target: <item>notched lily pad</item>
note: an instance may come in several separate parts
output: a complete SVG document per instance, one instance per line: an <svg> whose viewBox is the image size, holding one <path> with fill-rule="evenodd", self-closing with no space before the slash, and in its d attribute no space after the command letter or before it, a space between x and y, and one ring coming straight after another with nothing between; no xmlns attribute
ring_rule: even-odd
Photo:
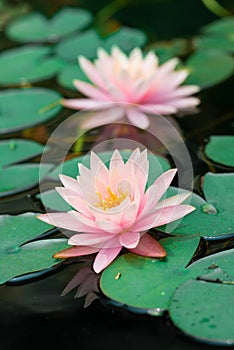
<svg viewBox="0 0 234 350"><path fill-rule="evenodd" d="M4 134L18 131L41 124L56 116L62 110L62 106L60 102L62 97L57 91L45 88L26 88L24 89L16 89L2 90L0 93L0 134Z"/></svg>
<svg viewBox="0 0 234 350"><path fill-rule="evenodd" d="M92 16L90 12L84 9L73 7L62 7L53 17L49 19L42 14L38 12L34 12L30 13L15 20L7 26L5 32L8 37L13 40L19 42L53 42L57 41L63 37L74 32L75 31L80 30L87 26L92 20Z"/></svg>
<svg viewBox="0 0 234 350"><path fill-rule="evenodd" d="M7 140L4 140L0 141L0 168L4 167L21 162L26 161L34 157L38 156L42 153L44 149L43 145L31 140L21 139L11 139Z"/></svg>
<svg viewBox="0 0 234 350"><path fill-rule="evenodd" d="M190 280L179 286L176 290L170 302L169 311L170 317L176 326L186 334L200 341L216 345L234 345L233 313L233 309L230 305L234 305L234 285L228 284L206 282L194 280Z"/></svg>
<svg viewBox="0 0 234 350"><path fill-rule="evenodd" d="M4 215L0 216L0 237L1 241L0 250L0 284L4 283L16 276L48 268L60 262L58 259L51 258L53 254L62 249L67 248L67 239L45 239L29 243L25 243L35 238L39 235L46 233L54 227L37 219L36 215L31 213L27 213L18 216Z"/></svg>
<svg viewBox="0 0 234 350"><path fill-rule="evenodd" d="M214 162L224 166L230 167L234 167L234 136L230 135L210 135L209 139L204 148L204 153L207 158Z"/></svg>
<svg viewBox="0 0 234 350"><path fill-rule="evenodd" d="M197 208L196 210L182 218L182 220L173 222L173 223L157 228L160 231L178 235L187 235L198 234L208 239L220 237L232 236L234 232L234 219L233 215L234 207L234 195L233 191L234 177L234 173L215 174L211 173L207 173L204 177L204 181L203 188L204 198L194 193L191 196L187 202ZM175 188L170 188L168 195L176 194L178 190Z"/></svg>
<svg viewBox="0 0 234 350"><path fill-rule="evenodd" d="M33 83L52 78L64 65L64 63L60 58L51 55L52 51L51 47L41 46L26 45L24 46L10 49L3 51L0 55L0 86L23 86L29 83Z"/></svg>

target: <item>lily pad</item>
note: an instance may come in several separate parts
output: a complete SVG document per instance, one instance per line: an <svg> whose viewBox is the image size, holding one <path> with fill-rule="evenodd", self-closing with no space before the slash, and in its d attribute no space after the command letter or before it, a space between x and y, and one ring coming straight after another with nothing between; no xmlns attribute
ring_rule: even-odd
<svg viewBox="0 0 234 350"><path fill-rule="evenodd" d="M234 167L234 136L230 135L211 135L206 145L205 144L204 152L206 157L214 162L218 163L222 165L230 167Z"/></svg>
<svg viewBox="0 0 234 350"><path fill-rule="evenodd" d="M231 36L226 36L228 37L222 36L203 36L205 37L200 37L195 40L195 45L198 49L207 50L209 49L218 50L229 53L233 53L234 51L234 38Z"/></svg>
<svg viewBox="0 0 234 350"><path fill-rule="evenodd" d="M164 310L168 308L169 301L176 287L183 282L189 279L190 274L185 268L190 261L198 245L200 238L198 237L191 238L185 237L169 237L159 241L167 252L167 257L164 259L155 259L142 257L131 254L125 254L116 259L111 265L104 270L101 276L100 285L101 291L109 298L120 303L134 308L153 309L159 309Z"/></svg>
<svg viewBox="0 0 234 350"><path fill-rule="evenodd" d="M227 17L225 18L219 19L210 23L202 28L202 31L205 33L217 35L233 35L234 31L234 21L233 17Z"/></svg>
<svg viewBox="0 0 234 350"><path fill-rule="evenodd" d="M8 167L0 170L0 198L11 195L24 192L31 189L39 184L40 180L42 180L49 171L53 165L47 164L42 165L34 163L23 163L25 164L20 164Z"/></svg>
<svg viewBox="0 0 234 350"><path fill-rule="evenodd" d="M234 173L214 174L209 172L204 177L203 191L205 199L198 195L193 193L188 201L192 205L197 209L183 218L180 222L176 222L157 228L159 230L163 232L170 232L171 234L182 235L187 235L198 234L208 239L216 238L219 237L232 236L234 232L234 219L233 215L234 207L234 195L233 191L234 177ZM168 193L169 195L176 194L178 190L175 188L171 188Z"/></svg>
<svg viewBox="0 0 234 350"><path fill-rule="evenodd" d="M176 326L186 334L200 341L216 345L234 345L233 313L233 309L229 306L234 305L234 285L223 284L221 283L214 283L192 280L190 280L179 286L172 297L169 308L169 313L172 320Z"/></svg>
<svg viewBox="0 0 234 350"><path fill-rule="evenodd" d="M62 260L51 258L53 254L62 249L67 248L67 239L46 239L30 242L32 243L25 243L37 236L47 232L53 227L37 219L35 214L28 213L16 216L4 215L0 216L0 236L1 240L0 253L0 284L3 284L13 277L31 272L49 268Z"/></svg>
<svg viewBox="0 0 234 350"><path fill-rule="evenodd" d="M92 21L92 16L90 12L84 9L73 7L62 7L53 17L49 19L42 14L38 12L32 12L13 21L6 27L5 33L11 40L24 43L27 42L53 42L57 41L63 37L74 32L82 29L88 25Z"/></svg>
<svg viewBox="0 0 234 350"><path fill-rule="evenodd" d="M206 49L206 50L197 51L188 58L186 62L186 67L189 71L189 75L186 80L184 84L194 84L198 85L202 88L207 88L222 82L228 78L231 77L234 71L234 61L232 57L226 53L216 50L210 50Z"/></svg>
<svg viewBox="0 0 234 350"><path fill-rule="evenodd" d="M62 97L57 91L45 88L26 88L24 89L14 89L4 90L0 92L0 103L1 107L0 112L0 134L2 134L19 131L45 122L56 116L62 108L60 101Z"/></svg>
<svg viewBox="0 0 234 350"><path fill-rule="evenodd" d="M4 86L21 85L25 85L29 83L37 82L51 78L64 66L64 62L59 58L51 55L52 50L50 47L40 46L26 45L24 46L10 49L3 51L0 55L0 85Z"/></svg>
<svg viewBox="0 0 234 350"><path fill-rule="evenodd" d="M8 140L4 140L0 141L0 168L21 162L26 161L43 153L44 146L35 141L20 139L10 139Z"/></svg>
<svg viewBox="0 0 234 350"><path fill-rule="evenodd" d="M118 258L102 272L100 283L100 288L104 295L120 306L124 306L133 311L139 312L138 307L143 312L156 316L161 315L162 310L167 310L172 296L176 288L185 281L205 275L207 279L215 281L219 276L224 277L230 281L230 276L233 277L233 263L234 249L211 255L197 261L190 265L189 264L198 246L199 241L199 237L182 237L178 236L161 239L160 242L168 253L165 259L155 259L142 257L131 254L124 254ZM218 274L214 274L215 266L219 267ZM230 272L232 275L227 276Z"/></svg>
<svg viewBox="0 0 234 350"><path fill-rule="evenodd" d="M89 59L92 59L96 57L98 48L101 47L108 51L114 44L127 53L131 51L134 47L138 46L140 47L144 45L146 41L146 36L143 32L138 29L125 27L121 27L120 29L104 38L99 35L95 30L91 29L87 31L74 36L68 38L64 40L56 46L56 51L57 55L64 59L71 61L77 61L77 56L82 55Z"/></svg>

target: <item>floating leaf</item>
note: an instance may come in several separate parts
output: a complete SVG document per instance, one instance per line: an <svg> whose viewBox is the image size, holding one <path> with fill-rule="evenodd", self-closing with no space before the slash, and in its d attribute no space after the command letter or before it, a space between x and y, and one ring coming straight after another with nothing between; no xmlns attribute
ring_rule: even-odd
<svg viewBox="0 0 234 350"><path fill-rule="evenodd" d="M60 101L62 97L59 93L53 90L45 88L27 88L23 89L11 89L0 92L0 103L1 107L0 112L0 134L19 131L29 127L32 127L42 123L56 116L62 108Z"/></svg>
<svg viewBox="0 0 234 350"><path fill-rule="evenodd" d="M225 53L217 50L205 50L201 51L198 51L193 54L187 59L186 63L186 67L189 71L189 75L184 84L197 84L202 88L206 88L212 86L221 82L229 78L233 74L234 70L234 61L232 57Z"/></svg>
<svg viewBox="0 0 234 350"><path fill-rule="evenodd" d="M199 49L205 50L209 50L210 49L223 51L229 53L233 53L234 51L234 41L233 37L229 36L231 37L207 36L203 36L205 37L200 37L195 40L195 46Z"/></svg>
<svg viewBox="0 0 234 350"><path fill-rule="evenodd" d="M0 141L0 167L9 166L9 165L28 160L39 155L43 153L44 146L34 141L21 139L12 139L8 140L4 140Z"/></svg>
<svg viewBox="0 0 234 350"><path fill-rule="evenodd" d="M42 165L34 163L31 164L25 163L22 164L11 166L0 170L0 197L3 197L23 192L32 188L38 185L39 183L45 176L49 171L53 165L47 164L42 164Z"/></svg>
<svg viewBox="0 0 234 350"><path fill-rule="evenodd" d="M96 31L92 29L69 38L63 41L56 46L56 52L61 58L72 61L77 61L77 56L82 55L89 59L92 59L96 57L98 48L102 47L108 51L114 45L118 46L121 49L126 52L130 52L134 47L139 46L143 46L146 41L146 35L141 31L135 28L121 27L120 29L104 38L98 35Z"/></svg>
<svg viewBox="0 0 234 350"><path fill-rule="evenodd" d="M202 281L190 280L179 286L175 292L170 302L169 311L170 316L175 325L186 334L206 343L210 343L216 345L234 345L233 317L233 309L230 305L234 305L234 285L230 285L226 284L205 282Z"/></svg>
<svg viewBox="0 0 234 350"><path fill-rule="evenodd" d="M180 234L185 235L197 234L210 239L221 236L233 235L234 231L234 219L233 215L234 207L234 194L232 190L234 182L234 173L217 174L207 173L204 177L203 194L204 192L205 199L194 193L188 201L192 205L197 209L186 216L180 221L176 221L168 225L157 228L159 230L165 232L169 232L172 234ZM167 193L171 195L177 193L177 188L171 189Z"/></svg>
<svg viewBox="0 0 234 350"><path fill-rule="evenodd" d="M13 40L19 42L52 42L57 41L66 35L73 33L75 31L80 30L87 26L91 22L92 18L91 13L84 9L73 7L63 7L50 19L46 18L43 14L37 12L33 12L27 15L21 17L15 20L7 26L5 32L8 37Z"/></svg>
<svg viewBox="0 0 234 350"><path fill-rule="evenodd" d="M209 140L205 146L204 151L206 157L215 162L221 164L225 166L234 167L234 136L230 135L210 135Z"/></svg>
<svg viewBox="0 0 234 350"><path fill-rule="evenodd" d="M29 213L15 216L5 215L0 216L0 237L1 241L0 250L0 284L2 284L14 277L23 274L48 268L58 263L57 259L52 258L52 255L59 250L67 248L67 239L54 239L40 240L25 244L28 241L33 239L37 236L47 232L53 227L37 219L35 214Z"/></svg>
<svg viewBox="0 0 234 350"><path fill-rule="evenodd" d="M101 276L100 285L102 292L108 297L115 301L135 308L152 309L167 309L170 298L177 286L188 279L191 274L185 269L197 247L200 239L199 237L190 238L186 237L171 237L160 240L160 241L167 253L167 257L163 259L146 258L131 254L125 254L116 259L113 263L104 270Z"/></svg>
<svg viewBox="0 0 234 350"><path fill-rule="evenodd" d="M202 28L202 31L205 33L219 35L233 35L234 31L234 21L233 17L227 17L225 18L219 19L210 23Z"/></svg>
<svg viewBox="0 0 234 350"><path fill-rule="evenodd" d="M66 66L61 70L57 76L57 80L59 84L65 88L71 89L72 90L77 91L77 89L75 87L73 82L75 78L76 79L81 80L86 82L90 82L88 78L78 64L73 65L72 63L71 65L67 66Z"/></svg>
<svg viewBox="0 0 234 350"><path fill-rule="evenodd" d="M199 242L199 237L176 237L163 238L160 241L167 253L166 259L155 259L142 257L131 254L125 254L119 257L101 273L100 288L104 295L116 302L121 306L125 305L129 308L136 308L135 312L139 312L138 308L142 309L149 314L158 316L162 310L167 310L172 296L176 288L185 281L205 275L212 281L223 275L229 282L231 277L226 275L232 273L231 278L234 274L233 263L234 249L211 255L188 265L195 252ZM214 270L217 266L219 273L214 275Z"/></svg>
<svg viewBox="0 0 234 350"><path fill-rule="evenodd" d="M0 54L0 85L6 86L13 85L23 85L48 79L52 78L64 65L64 62L60 59L54 56L51 56L51 48L43 46L37 46L27 45L29 46L24 46L10 49L5 51Z"/></svg>

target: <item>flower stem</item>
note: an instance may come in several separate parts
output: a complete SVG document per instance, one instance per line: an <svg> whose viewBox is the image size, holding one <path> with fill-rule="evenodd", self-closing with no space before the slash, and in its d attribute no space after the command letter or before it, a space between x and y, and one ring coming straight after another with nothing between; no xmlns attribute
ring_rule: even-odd
<svg viewBox="0 0 234 350"><path fill-rule="evenodd" d="M223 17L230 16L233 14L221 5L215 0L201 0L204 6L210 11L214 14L218 16L219 17Z"/></svg>

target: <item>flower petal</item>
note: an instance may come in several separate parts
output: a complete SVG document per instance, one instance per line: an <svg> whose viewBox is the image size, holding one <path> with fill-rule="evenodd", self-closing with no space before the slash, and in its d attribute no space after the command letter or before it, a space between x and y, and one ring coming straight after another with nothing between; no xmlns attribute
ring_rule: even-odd
<svg viewBox="0 0 234 350"><path fill-rule="evenodd" d="M149 125L149 120L147 116L138 109L136 108L128 108L126 111L127 118L129 119L132 124L142 129L147 129L147 128Z"/></svg>
<svg viewBox="0 0 234 350"><path fill-rule="evenodd" d="M94 86L90 84L80 80L74 80L74 84L78 91L79 91L86 96L90 97L92 99L105 102L111 102L109 97L106 92L102 91Z"/></svg>
<svg viewBox="0 0 234 350"><path fill-rule="evenodd" d="M110 248L106 249L106 248L101 249L95 258L93 267L95 272L98 273L99 273L111 263L118 255L122 248L122 246L116 246L118 247Z"/></svg>
<svg viewBox="0 0 234 350"><path fill-rule="evenodd" d="M62 101L62 105L68 108L78 110L84 110L82 109L89 110L100 110L108 109L112 107L113 103L95 100L86 98L87 99L81 98L77 98L75 99L63 99Z"/></svg>
<svg viewBox="0 0 234 350"><path fill-rule="evenodd" d="M159 242L148 234L144 234L141 238L136 248L130 249L128 250L131 252L135 254L148 257L152 257L161 258L166 256L166 252Z"/></svg>
<svg viewBox="0 0 234 350"><path fill-rule="evenodd" d="M122 233L119 237L119 241L121 245L129 249L133 249L134 248L138 245L140 239L140 235L139 232L135 232L127 231L129 232Z"/></svg>
<svg viewBox="0 0 234 350"><path fill-rule="evenodd" d="M76 257L85 255L89 255L97 252L98 250L99 252L99 248L96 248L88 246L73 246L75 247L70 247L66 249L62 250L58 252L53 255L54 258L63 258L61 259L72 257Z"/></svg>
<svg viewBox="0 0 234 350"><path fill-rule="evenodd" d="M88 78L96 85L105 90L105 85L98 71L93 63L92 63L83 56L79 56L78 61L79 59L79 64L82 69L85 73Z"/></svg>
<svg viewBox="0 0 234 350"><path fill-rule="evenodd" d="M104 242L110 239L111 238L107 235L109 234L97 233L98 234L92 233L84 233L80 234L76 234L69 238L71 239L68 240L68 244L72 245L81 246L92 246L93 248L97 248L99 244Z"/></svg>
<svg viewBox="0 0 234 350"><path fill-rule="evenodd" d="M112 123L124 117L124 110L120 107L114 107L107 110L103 110L98 112L96 112L86 118L81 124L81 128L84 129L90 129Z"/></svg>

